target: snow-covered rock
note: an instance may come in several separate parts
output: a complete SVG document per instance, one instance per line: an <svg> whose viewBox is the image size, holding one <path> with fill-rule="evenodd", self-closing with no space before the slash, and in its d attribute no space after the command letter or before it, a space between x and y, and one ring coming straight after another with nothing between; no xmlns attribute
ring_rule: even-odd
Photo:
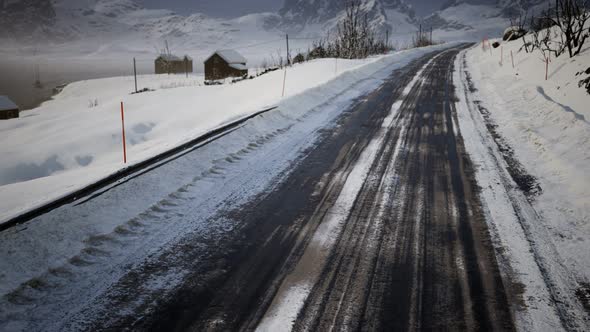
<svg viewBox="0 0 590 332"><path fill-rule="evenodd" d="M520 38L526 34L526 30L523 29L516 26L511 26L506 29L503 34L503 40L506 41L512 41Z"/></svg>

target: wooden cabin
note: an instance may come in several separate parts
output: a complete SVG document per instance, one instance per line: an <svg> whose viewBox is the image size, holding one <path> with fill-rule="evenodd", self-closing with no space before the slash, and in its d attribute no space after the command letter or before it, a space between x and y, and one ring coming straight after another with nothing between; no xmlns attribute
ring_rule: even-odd
<svg viewBox="0 0 590 332"><path fill-rule="evenodd" d="M193 62L192 58L186 55L182 58L174 55L162 54L155 61L155 74L170 74L193 73Z"/></svg>
<svg viewBox="0 0 590 332"><path fill-rule="evenodd" d="M214 53L204 62L205 74L205 81L212 81L233 77L246 77L248 74L247 62L246 58L234 50L219 50Z"/></svg>
<svg viewBox="0 0 590 332"><path fill-rule="evenodd" d="M20 111L17 105L8 98L9 97L4 96L0 96L0 120L3 120L15 118L19 118L19 113Z"/></svg>

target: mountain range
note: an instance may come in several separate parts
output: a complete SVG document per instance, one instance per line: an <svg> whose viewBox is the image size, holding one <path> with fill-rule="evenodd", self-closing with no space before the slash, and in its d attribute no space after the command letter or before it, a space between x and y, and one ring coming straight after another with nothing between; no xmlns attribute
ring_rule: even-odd
<svg viewBox="0 0 590 332"><path fill-rule="evenodd" d="M188 49L196 49L214 46L222 47L231 45L277 39L287 33L300 37L317 38L335 29L344 16L346 2L342 0L286 0L279 12L254 14L232 19L213 18L203 14L181 15L169 10L146 9L138 2L131 0L0 0L0 39L9 40L21 44L41 44L49 42L55 44L76 43L79 48L91 51L99 44L101 48L144 51L162 47L164 39ZM503 30L509 17L519 12L540 6L546 0L450 0L437 12L423 19L417 18L411 6L403 0L362 0L362 10L372 27L382 34L388 31L392 37L407 38L416 31L419 24L440 31L443 38L452 39L470 37L474 38L478 32L493 33Z"/></svg>

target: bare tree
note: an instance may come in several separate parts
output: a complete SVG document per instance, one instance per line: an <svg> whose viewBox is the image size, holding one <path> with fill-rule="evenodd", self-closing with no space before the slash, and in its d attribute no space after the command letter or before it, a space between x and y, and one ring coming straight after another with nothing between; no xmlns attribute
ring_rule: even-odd
<svg viewBox="0 0 590 332"><path fill-rule="evenodd" d="M313 42L311 48L307 53L306 60L321 58L331 57L352 59L363 58L376 54L382 54L387 52L391 49L388 45L386 37L378 38L375 30L370 24L367 14L363 12L361 0L347 0L346 4L344 17L336 27L336 35L331 37L329 33L326 38L322 38Z"/></svg>
<svg viewBox="0 0 590 332"><path fill-rule="evenodd" d="M588 4L586 0L555 0L554 6L551 9L550 14L546 19L551 21L555 25L556 25L563 34L565 47L568 51L570 57L573 57L580 53L587 38L590 37L590 31L585 26L590 18L590 14L588 11Z"/></svg>
<svg viewBox="0 0 590 332"><path fill-rule="evenodd" d="M281 49L280 48L276 50L277 54L277 64L279 68L283 68L286 63L284 60Z"/></svg>

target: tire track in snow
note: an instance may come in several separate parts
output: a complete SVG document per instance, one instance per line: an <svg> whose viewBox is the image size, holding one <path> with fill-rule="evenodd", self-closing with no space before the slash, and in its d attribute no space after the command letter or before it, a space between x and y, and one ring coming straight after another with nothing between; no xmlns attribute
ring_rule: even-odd
<svg viewBox="0 0 590 332"><path fill-rule="evenodd" d="M405 88L399 100L392 107L390 113L384 120L381 132L371 140L346 178L339 196L315 232L305 251L292 272L286 277L266 314L262 319L257 329L261 331L282 331L291 330L296 319L306 300L317 281L334 245L345 222L349 218L355 203L373 169L373 164L378 156L382 151L387 134L396 124L402 102L416 85L420 86L423 80L422 76L424 72L441 54L439 54L425 64ZM383 178L384 174L375 174L376 178ZM398 154L400 147L396 147L394 155ZM401 128L405 125L401 123Z"/></svg>

